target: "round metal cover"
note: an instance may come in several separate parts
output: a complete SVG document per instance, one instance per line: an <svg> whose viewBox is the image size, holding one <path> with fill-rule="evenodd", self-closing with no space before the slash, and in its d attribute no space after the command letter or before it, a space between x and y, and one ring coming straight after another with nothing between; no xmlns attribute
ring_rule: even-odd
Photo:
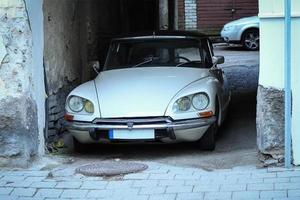
<svg viewBox="0 0 300 200"><path fill-rule="evenodd" d="M105 162L91 164L82 166L76 169L76 172L87 176L112 176L124 174L133 173L137 172L142 171L148 168L148 166L144 164L140 163L131 162L119 161L103 161Z"/></svg>

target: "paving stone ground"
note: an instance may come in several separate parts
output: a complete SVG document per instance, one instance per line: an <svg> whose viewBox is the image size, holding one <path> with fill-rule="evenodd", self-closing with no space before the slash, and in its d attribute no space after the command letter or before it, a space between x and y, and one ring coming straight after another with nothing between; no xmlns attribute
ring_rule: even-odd
<svg viewBox="0 0 300 200"><path fill-rule="evenodd" d="M145 162L150 167L143 172L116 177L102 178L104 177L87 177L79 174L75 174L75 166L62 166L52 170L40 170L34 169L18 170L4 169L0 170L0 200L65 200L70 199L74 200L121 199L135 200L137 199L150 200L154 199L173 200L177 199L214 200L241 200L245 199L250 200L300 200L300 168L296 167L288 169L278 167L270 168L257 168L253 166L236 167L232 169L222 169L210 171L206 171L201 169L188 167L180 167L151 162Z"/></svg>

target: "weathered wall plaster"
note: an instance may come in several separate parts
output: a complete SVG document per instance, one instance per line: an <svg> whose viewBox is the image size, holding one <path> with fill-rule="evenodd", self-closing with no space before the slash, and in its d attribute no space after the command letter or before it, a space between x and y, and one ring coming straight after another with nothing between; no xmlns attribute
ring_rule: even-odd
<svg viewBox="0 0 300 200"><path fill-rule="evenodd" d="M34 94L35 90L33 76L32 33L30 28L25 4L23 0L0 0L0 43L5 46L5 51L2 47L2 55L5 55L0 64L0 151L0 166L18 166L25 167L34 156L38 153L39 145L39 136L37 120L37 107Z"/></svg>
<svg viewBox="0 0 300 200"><path fill-rule="evenodd" d="M74 81L80 79L80 43L79 29L78 0L72 1L74 0L44 0L44 27L45 45L44 56L49 95L56 93L65 85L65 81L73 82Z"/></svg>
<svg viewBox="0 0 300 200"><path fill-rule="evenodd" d="M64 106L66 97L73 88L81 82L81 53L80 36L79 13L78 9L79 4L79 0L44 0L43 11L44 9L44 35L45 39L44 60L48 98L48 126L49 130L47 132L46 139L52 139L57 135L61 128L61 121L64 115Z"/></svg>

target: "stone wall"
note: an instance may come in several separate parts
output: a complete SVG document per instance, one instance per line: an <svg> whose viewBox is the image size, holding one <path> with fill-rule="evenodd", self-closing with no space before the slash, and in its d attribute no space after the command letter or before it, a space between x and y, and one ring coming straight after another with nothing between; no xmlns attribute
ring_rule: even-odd
<svg viewBox="0 0 300 200"><path fill-rule="evenodd" d="M26 166L31 158L38 153L39 137L37 119L37 112L34 93L35 87L33 80L32 53L32 34L26 10L26 4L21 0L1 0L0 3L0 166L17 166L22 167Z"/></svg>
<svg viewBox="0 0 300 200"><path fill-rule="evenodd" d="M81 57L80 50L81 52L80 37L80 21L78 8L79 4L79 0L44 0L43 11L44 9L44 34L45 40L44 61L46 77L46 88L48 97L47 101L48 113L48 133L46 137L47 142L52 141L54 136L55 138L61 130L61 121L64 115L65 99L69 92L77 85L81 82Z"/></svg>
<svg viewBox="0 0 300 200"><path fill-rule="evenodd" d="M257 116L256 120L257 126L257 142L260 153L262 153L261 159L266 165L275 164L282 162L284 157L284 92L285 91L269 87L265 87L260 84L258 88L257 103Z"/></svg>

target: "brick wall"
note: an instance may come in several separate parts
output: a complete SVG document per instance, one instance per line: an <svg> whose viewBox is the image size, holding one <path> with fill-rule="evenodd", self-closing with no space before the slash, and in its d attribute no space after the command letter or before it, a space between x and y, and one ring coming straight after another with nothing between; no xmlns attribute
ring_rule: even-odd
<svg viewBox="0 0 300 200"><path fill-rule="evenodd" d="M184 0L178 0L178 29L180 30L184 30L185 28L185 5Z"/></svg>

